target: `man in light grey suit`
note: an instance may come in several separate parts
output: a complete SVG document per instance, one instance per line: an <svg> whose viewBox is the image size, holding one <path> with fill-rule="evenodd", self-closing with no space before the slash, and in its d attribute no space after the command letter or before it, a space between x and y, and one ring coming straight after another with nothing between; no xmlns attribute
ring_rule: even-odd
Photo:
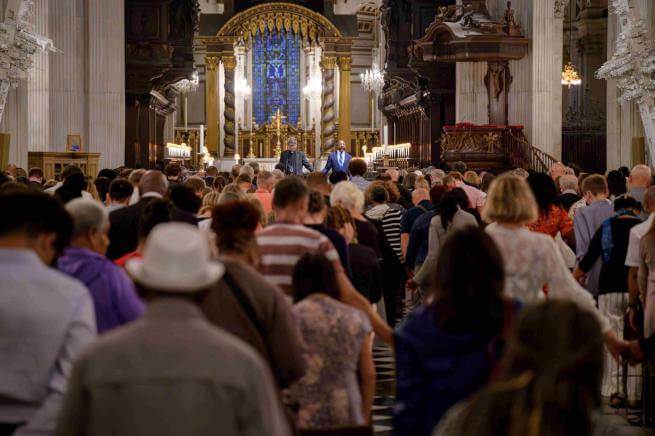
<svg viewBox="0 0 655 436"><path fill-rule="evenodd" d="M73 369L69 390L60 414L56 435L63 436L93 435L98 436L120 435L203 436L212 434L229 436L288 435L289 430L267 366L255 351L238 338L211 325L203 316L198 305L209 288L223 275L224 265L209 260L209 247L196 228L186 223L165 223L155 227L148 240L143 259L131 259L126 265L127 272L143 287L151 302L143 318L107 333L84 353Z"/></svg>

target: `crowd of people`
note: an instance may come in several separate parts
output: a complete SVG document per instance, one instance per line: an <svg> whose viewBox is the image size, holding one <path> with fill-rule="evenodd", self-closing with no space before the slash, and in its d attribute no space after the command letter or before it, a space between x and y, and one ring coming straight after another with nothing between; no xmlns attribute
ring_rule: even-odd
<svg viewBox="0 0 655 436"><path fill-rule="evenodd" d="M396 392L392 426L395 435L444 435L593 434L609 424L597 413L603 404L633 410L635 423L650 424L652 401L649 359L655 351L655 188L650 167L642 165L601 174L586 174L557 162L547 174L518 169L501 174L471 171L462 161L445 168L371 170L364 160L351 157L340 140L322 172L314 169L292 140L275 170L265 171L254 161L221 173L215 166L193 172L174 162L159 171L127 168L103 169L94 179L73 165L64 168L57 180L44 180L42 169L8 167L0 179L0 435L205 435L215 433L227 435L370 434L376 375L372 352L374 340L393 346L396 364Z"/></svg>

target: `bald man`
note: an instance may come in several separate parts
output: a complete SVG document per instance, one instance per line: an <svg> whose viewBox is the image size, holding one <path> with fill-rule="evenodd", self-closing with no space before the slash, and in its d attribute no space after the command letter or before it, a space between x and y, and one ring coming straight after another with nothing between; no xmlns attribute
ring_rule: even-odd
<svg viewBox="0 0 655 436"><path fill-rule="evenodd" d="M566 172L566 167L563 163L559 162L555 162L557 163L552 164L549 170L549 174L551 178L555 181L557 181L558 177L563 176Z"/></svg>
<svg viewBox="0 0 655 436"><path fill-rule="evenodd" d="M628 188L629 186L628 194L640 202L643 207L644 199L644 195L647 188L651 185L652 171L647 165L639 164L633 168L628 179Z"/></svg>
<svg viewBox="0 0 655 436"><path fill-rule="evenodd" d="M138 243L139 223L146 205L154 199L161 198L167 193L168 187L168 182L166 177L161 171L150 170L145 173L141 179L139 185L140 198L138 202L130 206L121 208L111 212L109 216L110 224L109 236L110 242L106 255L110 259L115 260L132 251L134 251Z"/></svg>

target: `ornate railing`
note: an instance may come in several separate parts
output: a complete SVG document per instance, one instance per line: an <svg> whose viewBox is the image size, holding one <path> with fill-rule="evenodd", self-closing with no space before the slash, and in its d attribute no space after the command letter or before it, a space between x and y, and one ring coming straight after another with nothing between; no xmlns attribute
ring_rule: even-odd
<svg viewBox="0 0 655 436"><path fill-rule="evenodd" d="M480 161L505 158L507 165L545 173L556 159L528 143L521 126L477 125L466 123L461 123L454 126L444 126L444 133L440 139L442 152L442 158L448 161L457 160L464 160L468 157Z"/></svg>
<svg viewBox="0 0 655 436"><path fill-rule="evenodd" d="M504 139L503 144L503 151L512 165L518 167L539 172L548 172L552 164L558 162L555 158L528 143L527 139L523 133L522 129L514 129L510 126L508 133Z"/></svg>

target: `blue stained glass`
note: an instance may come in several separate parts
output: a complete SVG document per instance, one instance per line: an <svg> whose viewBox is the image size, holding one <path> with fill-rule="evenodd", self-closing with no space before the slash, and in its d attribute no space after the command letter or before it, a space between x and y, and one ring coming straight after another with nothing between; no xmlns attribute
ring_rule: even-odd
<svg viewBox="0 0 655 436"><path fill-rule="evenodd" d="M283 115L287 117L283 122L288 122L294 125L298 122L300 107L300 39L291 32L270 32L266 29L263 34L258 31L253 44L253 87L254 93L253 106L255 122L259 125L270 122L271 116L275 115L279 107Z"/></svg>

